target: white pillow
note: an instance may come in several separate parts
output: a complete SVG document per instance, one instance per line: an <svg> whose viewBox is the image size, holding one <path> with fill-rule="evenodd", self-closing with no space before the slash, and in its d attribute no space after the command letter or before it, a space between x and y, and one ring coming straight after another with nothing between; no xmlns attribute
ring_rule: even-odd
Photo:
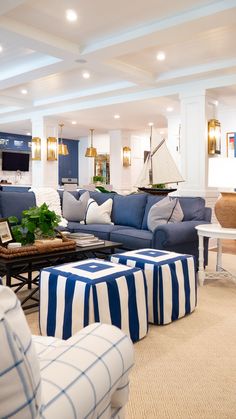
<svg viewBox="0 0 236 419"><path fill-rule="evenodd" d="M94 199L90 198L88 202L87 210L85 218L85 224L113 224L111 221L111 213L112 209L113 201L111 198L107 199L103 204L99 205L97 203Z"/></svg>
<svg viewBox="0 0 236 419"><path fill-rule="evenodd" d="M32 341L31 334L22 309L20 303L15 294L10 288L0 285L0 346L1 350L0 363L0 418L9 417L29 419L38 417L38 413L41 403L41 380L38 359Z"/></svg>

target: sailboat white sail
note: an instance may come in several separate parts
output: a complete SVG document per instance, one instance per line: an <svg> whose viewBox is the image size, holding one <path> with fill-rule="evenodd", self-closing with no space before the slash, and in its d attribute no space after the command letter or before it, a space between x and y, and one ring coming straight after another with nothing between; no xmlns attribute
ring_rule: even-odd
<svg viewBox="0 0 236 419"><path fill-rule="evenodd" d="M140 187L146 187L152 184L163 184L180 182L184 181L184 180L175 163L167 147L165 138L163 139L153 151L149 153L139 177L137 181L135 186ZM150 171L151 173L151 180L150 177Z"/></svg>

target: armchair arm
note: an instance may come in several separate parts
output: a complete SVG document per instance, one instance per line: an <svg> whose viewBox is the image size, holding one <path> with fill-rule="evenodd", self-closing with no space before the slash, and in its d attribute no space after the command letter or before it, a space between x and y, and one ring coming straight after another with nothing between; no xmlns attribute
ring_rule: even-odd
<svg viewBox="0 0 236 419"><path fill-rule="evenodd" d="M128 376L133 363L134 356L133 351L133 345L129 338L118 328L104 324L96 323L83 329L78 333L66 341L57 341L51 350L40 357L42 384L42 396L43 404L40 417L47 419L62 419L71 417L82 418L102 417L109 418L112 414L120 412L128 399Z"/></svg>
<svg viewBox="0 0 236 419"><path fill-rule="evenodd" d="M205 224L210 223L207 221L185 221L178 223L170 223L161 225L156 228L153 233L152 244L152 248L163 249L167 247L175 246L183 243L192 242L198 240L197 232L195 227L200 224Z"/></svg>

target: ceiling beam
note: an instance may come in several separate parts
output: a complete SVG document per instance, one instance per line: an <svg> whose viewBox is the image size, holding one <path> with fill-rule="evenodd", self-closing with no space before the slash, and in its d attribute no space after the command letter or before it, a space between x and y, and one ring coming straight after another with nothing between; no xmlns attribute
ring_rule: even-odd
<svg viewBox="0 0 236 419"><path fill-rule="evenodd" d="M5 0L0 2L0 16L5 14L26 2L28 0Z"/></svg>

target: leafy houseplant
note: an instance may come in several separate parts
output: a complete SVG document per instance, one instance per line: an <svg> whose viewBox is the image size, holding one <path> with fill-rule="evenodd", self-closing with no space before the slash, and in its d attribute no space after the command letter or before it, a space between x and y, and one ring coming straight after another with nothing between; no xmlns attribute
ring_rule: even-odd
<svg viewBox="0 0 236 419"><path fill-rule="evenodd" d="M58 225L60 221L61 217L57 215L54 211L49 210L46 202L39 207L33 207L23 211L22 214L21 224L17 224L20 222L16 216L9 217L9 222L14 225L11 227L14 239L24 245L34 243L35 239L50 239L54 238L56 234L55 229Z"/></svg>
<svg viewBox="0 0 236 419"><path fill-rule="evenodd" d="M95 175L97 176L93 176L93 183L99 182L103 183L101 182L104 182L104 178L105 177L101 176Z"/></svg>

